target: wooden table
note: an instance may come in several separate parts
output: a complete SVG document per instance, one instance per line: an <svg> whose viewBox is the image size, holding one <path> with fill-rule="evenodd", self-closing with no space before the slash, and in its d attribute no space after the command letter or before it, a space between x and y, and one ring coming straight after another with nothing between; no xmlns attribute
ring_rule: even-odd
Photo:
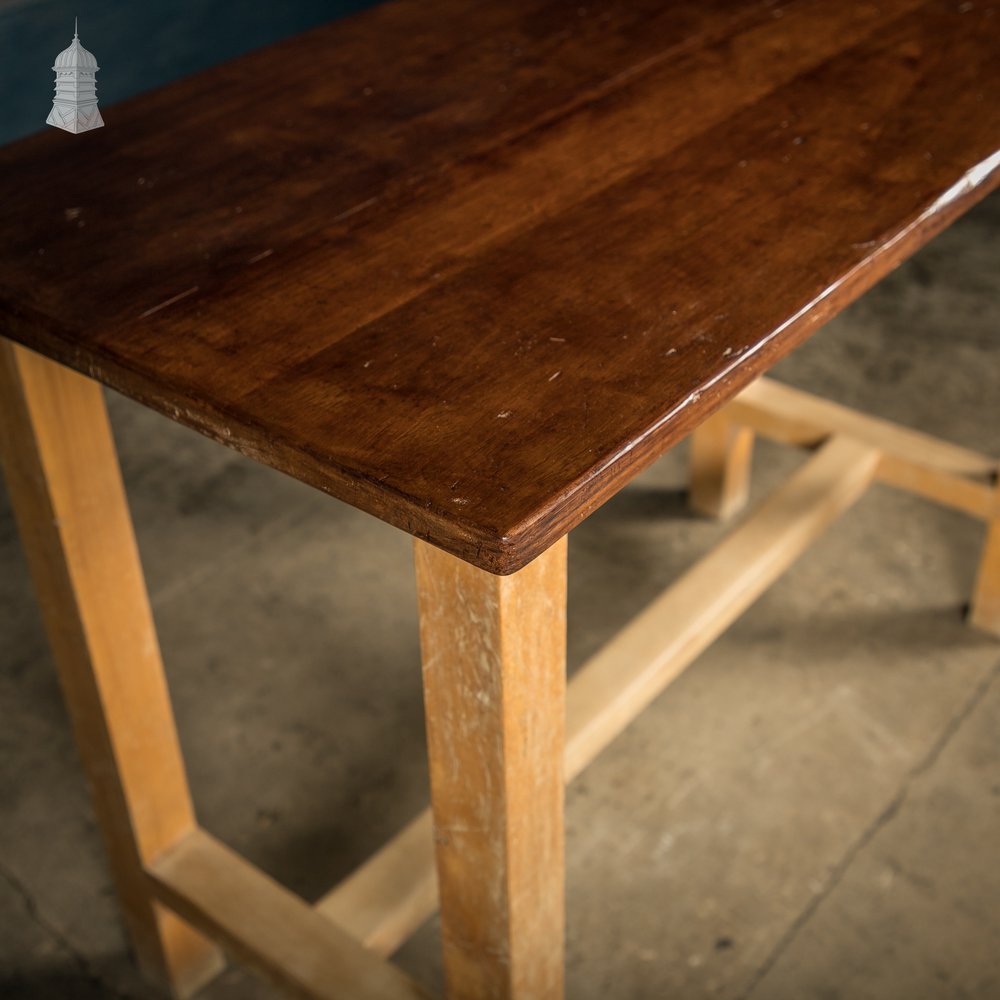
<svg viewBox="0 0 1000 1000"><path fill-rule="evenodd" d="M137 956L150 975L186 995L219 968L218 941L300 997L417 997L424 993L384 959L440 903L450 998L559 998L563 987L563 787L877 477L989 522L972 619L1000 634L1000 519L995 460L758 378L767 368L1000 182L1000 6L986 2L666 2L397 0L111 108L104 129L76 136L50 130L0 150L4 197L0 274L2 449L5 471ZM99 382L414 535L433 806L313 909L196 826ZM691 501L703 512L726 516L742 507L755 433L818 449L801 470L565 685L565 535L639 472L694 429Z"/></svg>

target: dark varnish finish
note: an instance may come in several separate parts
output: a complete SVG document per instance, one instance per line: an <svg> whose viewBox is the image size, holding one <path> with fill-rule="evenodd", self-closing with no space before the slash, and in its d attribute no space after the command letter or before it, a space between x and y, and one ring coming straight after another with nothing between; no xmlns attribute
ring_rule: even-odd
<svg viewBox="0 0 1000 1000"><path fill-rule="evenodd" d="M888 0L872 3L607 0L603 2L398 0L105 110L106 128L76 137L52 130L0 150L0 331L265 462L487 569L507 574L534 558L735 393L985 194L1000 181L1000 4Z"/></svg>

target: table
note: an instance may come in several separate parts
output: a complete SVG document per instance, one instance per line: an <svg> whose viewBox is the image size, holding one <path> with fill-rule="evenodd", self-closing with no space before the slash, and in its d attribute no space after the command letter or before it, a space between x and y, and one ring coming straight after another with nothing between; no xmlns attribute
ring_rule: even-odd
<svg viewBox="0 0 1000 1000"><path fill-rule="evenodd" d="M416 997L425 993L384 959L440 903L449 997L559 998L562 994L562 783L579 771L878 477L988 522L971 619L1000 635L1000 510L996 460L760 378L771 365L1000 182L1000 10L990 4L899 0L852 4L715 1L698 3L396 0L105 110L107 128L77 136L49 131L0 150L7 200L0 260L0 453L136 954L150 976L186 996L219 969L219 942L297 996ZM196 824L100 386L100 382L414 535L433 806L313 908L266 877ZM816 450L804 467L582 669L565 688L565 535L669 447L693 432L691 501L699 511L728 518L743 507L755 434Z"/></svg>

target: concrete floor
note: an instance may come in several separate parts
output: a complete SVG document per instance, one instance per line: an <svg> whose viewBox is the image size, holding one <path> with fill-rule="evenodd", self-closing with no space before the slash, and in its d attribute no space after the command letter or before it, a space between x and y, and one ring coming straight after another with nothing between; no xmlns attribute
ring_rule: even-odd
<svg viewBox="0 0 1000 1000"><path fill-rule="evenodd" d="M575 1000L682 998L1000 998L1000 644L967 628L961 620L983 536L980 524L877 486L571 787L568 796L568 995ZM406 822L427 799L410 540L394 530L115 396L110 402L198 810L207 828L306 897L315 898ZM0 497L0 997L68 1000L154 997L131 966L89 804L5 495ZM983 450L1000 451L1000 200L985 202L786 361L776 374L792 383ZM570 660L575 667L725 530L684 512L684 447L666 457L571 535ZM434 988L441 985L435 924L431 921L396 956L401 965ZM274 994L235 968L204 992L204 1000L257 1000ZM782 448L760 446L754 488L762 494L802 458Z"/></svg>

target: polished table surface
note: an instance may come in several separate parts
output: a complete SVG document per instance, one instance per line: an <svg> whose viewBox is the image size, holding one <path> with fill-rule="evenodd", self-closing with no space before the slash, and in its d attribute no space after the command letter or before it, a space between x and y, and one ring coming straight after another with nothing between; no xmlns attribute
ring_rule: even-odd
<svg viewBox="0 0 1000 1000"><path fill-rule="evenodd" d="M78 136L50 130L0 150L0 331L214 437L492 572L509 573L537 556L679 438L1000 182L1000 2L661 2L396 0L103 111L107 127Z"/></svg>

